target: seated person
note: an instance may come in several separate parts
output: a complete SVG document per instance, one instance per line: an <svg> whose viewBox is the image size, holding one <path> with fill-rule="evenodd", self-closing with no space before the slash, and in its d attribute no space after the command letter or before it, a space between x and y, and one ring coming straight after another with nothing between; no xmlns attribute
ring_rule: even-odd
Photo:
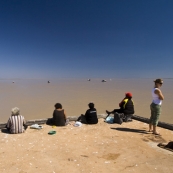
<svg viewBox="0 0 173 173"><path fill-rule="evenodd" d="M64 110L63 108L62 110L62 105L59 103L57 103L53 106L55 106L55 109L53 113L53 120L52 121L53 125L58 126L65 126L66 122L66 118L67 120L66 115L66 114Z"/></svg>
<svg viewBox="0 0 173 173"><path fill-rule="evenodd" d="M79 121L84 124L97 124L98 123L97 112L97 111L94 107L94 103L90 103L88 104L89 108L86 112L84 116L83 113L78 119L77 121Z"/></svg>
<svg viewBox="0 0 173 173"><path fill-rule="evenodd" d="M12 115L10 116L6 126L7 128L10 132L10 133L14 134L23 133L26 129L26 123L24 118L21 114L20 116L20 112L19 108L15 107L16 108L12 108Z"/></svg>
<svg viewBox="0 0 173 173"><path fill-rule="evenodd" d="M119 113L123 113L125 115L130 115L134 114L134 106L132 98L132 94L130 93L125 93L125 97L119 104L120 109L114 109L114 110L110 112L106 110L106 112L108 115L109 116L110 114L114 114L115 112Z"/></svg>

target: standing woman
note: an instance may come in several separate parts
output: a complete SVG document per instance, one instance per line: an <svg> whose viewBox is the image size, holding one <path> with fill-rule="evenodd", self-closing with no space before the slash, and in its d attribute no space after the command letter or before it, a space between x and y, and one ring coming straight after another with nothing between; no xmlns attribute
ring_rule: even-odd
<svg viewBox="0 0 173 173"><path fill-rule="evenodd" d="M64 110L63 108L62 110L62 105L59 103L57 103L54 105L55 109L53 113L53 125L58 126L65 126L66 121L67 117L66 119L66 114Z"/></svg>
<svg viewBox="0 0 173 173"><path fill-rule="evenodd" d="M161 85L162 87L163 81L162 79L157 79L153 82L155 82L155 85L153 89L152 90L152 96L153 100L150 106L151 112L151 116L149 122L149 132L153 132L153 134L157 135L161 135L157 132L156 128L158 123L159 117L161 113L161 107L162 101L164 98L164 97L160 89Z"/></svg>

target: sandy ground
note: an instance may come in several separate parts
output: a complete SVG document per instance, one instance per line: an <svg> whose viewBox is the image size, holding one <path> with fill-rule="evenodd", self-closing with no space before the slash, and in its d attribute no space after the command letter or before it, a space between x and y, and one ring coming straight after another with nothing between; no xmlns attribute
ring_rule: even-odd
<svg viewBox="0 0 173 173"><path fill-rule="evenodd" d="M43 129L37 130L28 128L26 132L22 134L14 134L16 135L8 134L4 129L0 134L1 141L0 146L0 153L1 157L0 162L0 173L31 173L35 172L40 173L103 173L127 172L140 173L144 172L149 173L173 173L173 152L157 147L158 143L163 142L167 143L173 139L173 131L160 128L157 129L163 136L156 136L150 133L147 133L148 128L148 124L133 120L131 123L123 123L122 125L114 124L106 124L103 119L99 119L99 123L96 125L82 125L82 127L75 127L71 125L64 127L59 127L51 128L53 126L43 125ZM56 130L56 135L48 135L49 130Z"/></svg>

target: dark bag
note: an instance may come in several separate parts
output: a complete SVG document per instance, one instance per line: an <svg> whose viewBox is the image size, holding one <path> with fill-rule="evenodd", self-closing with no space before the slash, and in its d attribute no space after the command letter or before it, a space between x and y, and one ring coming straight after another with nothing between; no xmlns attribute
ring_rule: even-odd
<svg viewBox="0 0 173 173"><path fill-rule="evenodd" d="M84 124L88 124L87 123L85 115L81 114L82 115L78 117L77 121L78 121Z"/></svg>
<svg viewBox="0 0 173 173"><path fill-rule="evenodd" d="M123 118L124 114L122 113L115 112L114 115L114 123L117 123L121 125L123 122Z"/></svg>
<svg viewBox="0 0 173 173"><path fill-rule="evenodd" d="M46 124L49 125L53 125L53 118L48 118Z"/></svg>
<svg viewBox="0 0 173 173"><path fill-rule="evenodd" d="M123 120L123 122L131 122L132 120L132 114L127 114L129 115L124 115Z"/></svg>

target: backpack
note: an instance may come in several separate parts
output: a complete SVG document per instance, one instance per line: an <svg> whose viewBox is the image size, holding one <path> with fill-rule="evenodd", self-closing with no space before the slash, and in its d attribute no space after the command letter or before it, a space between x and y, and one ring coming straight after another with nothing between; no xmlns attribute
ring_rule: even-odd
<svg viewBox="0 0 173 173"><path fill-rule="evenodd" d="M116 112L114 114L114 123L117 123L121 125L123 123L123 119L124 115L125 114Z"/></svg>

